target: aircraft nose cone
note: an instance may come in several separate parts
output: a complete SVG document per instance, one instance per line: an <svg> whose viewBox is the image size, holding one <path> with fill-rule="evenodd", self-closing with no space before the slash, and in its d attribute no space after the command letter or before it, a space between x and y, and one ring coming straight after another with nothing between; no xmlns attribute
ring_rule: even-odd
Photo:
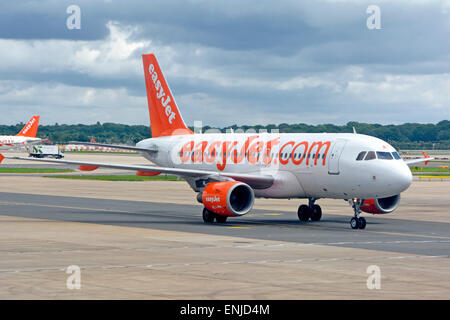
<svg viewBox="0 0 450 320"><path fill-rule="evenodd" d="M405 167L401 168L397 174L397 183L402 192L407 189L408 189L412 182L413 177L411 171L408 166L405 165Z"/></svg>

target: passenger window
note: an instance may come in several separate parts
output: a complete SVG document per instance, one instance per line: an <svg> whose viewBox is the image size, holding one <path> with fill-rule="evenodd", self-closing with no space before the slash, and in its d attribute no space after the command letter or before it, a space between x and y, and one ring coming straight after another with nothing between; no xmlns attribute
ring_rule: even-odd
<svg viewBox="0 0 450 320"><path fill-rule="evenodd" d="M363 151L359 153L356 159L358 161L359 161L363 160L365 155L366 155L366 151Z"/></svg>
<svg viewBox="0 0 450 320"><path fill-rule="evenodd" d="M397 160L401 159L400 154L399 156L398 152L393 152L392 154L395 159Z"/></svg>
<svg viewBox="0 0 450 320"><path fill-rule="evenodd" d="M378 151L377 154L378 159L387 160L392 160L393 158L392 154L389 152L382 152Z"/></svg>
<svg viewBox="0 0 450 320"><path fill-rule="evenodd" d="M374 151L369 151L366 156L364 160L371 160L376 159L376 155Z"/></svg>

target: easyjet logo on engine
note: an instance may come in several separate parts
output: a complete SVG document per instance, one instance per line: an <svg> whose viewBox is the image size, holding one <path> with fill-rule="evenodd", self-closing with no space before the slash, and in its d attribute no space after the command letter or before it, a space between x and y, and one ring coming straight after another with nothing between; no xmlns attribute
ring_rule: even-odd
<svg viewBox="0 0 450 320"><path fill-rule="evenodd" d="M268 141L261 140L259 136L249 136L241 146L239 146L239 141L197 141L191 140L184 144L178 154L181 163L204 163L211 164L216 163L217 169L223 171L229 162L236 164L247 162L250 164L255 164L259 163L267 166L272 165L287 165L291 163L295 165L300 165L303 163L316 166L321 163L325 167L327 155L331 145L331 141L302 141L298 142L294 141L289 141L285 143L280 147L280 137L275 138Z"/></svg>
<svg viewBox="0 0 450 320"><path fill-rule="evenodd" d="M168 119L168 120L171 125L176 115L171 106L169 103L171 102L171 98L169 94L167 92L167 97L160 80L158 80L158 75L153 64L150 64L148 70L155 87L156 93L156 97L160 100L162 105L164 109L164 113Z"/></svg>
<svg viewBox="0 0 450 320"><path fill-rule="evenodd" d="M213 197L207 196L205 199L205 201L210 202L220 202L220 198L217 196L211 196Z"/></svg>

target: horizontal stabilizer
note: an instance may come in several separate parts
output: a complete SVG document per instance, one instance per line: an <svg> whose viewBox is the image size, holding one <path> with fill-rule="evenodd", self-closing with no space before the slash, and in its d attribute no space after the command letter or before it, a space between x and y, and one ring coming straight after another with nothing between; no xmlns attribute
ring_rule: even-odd
<svg viewBox="0 0 450 320"><path fill-rule="evenodd" d="M69 144L81 145L99 147L103 147L117 149L129 150L131 151L146 152L150 153L153 152L157 152L157 149L153 149L141 148L133 146L122 145L106 144L99 143L85 142L73 141Z"/></svg>

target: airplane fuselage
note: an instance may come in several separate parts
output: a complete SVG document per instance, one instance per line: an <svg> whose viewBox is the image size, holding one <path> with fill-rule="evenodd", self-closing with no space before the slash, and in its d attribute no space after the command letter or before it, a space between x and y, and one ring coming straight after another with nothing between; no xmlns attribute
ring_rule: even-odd
<svg viewBox="0 0 450 320"><path fill-rule="evenodd" d="M11 147L28 143L37 142L41 141L41 139L39 138L28 137L20 136L0 136L0 147L7 148L7 147Z"/></svg>
<svg viewBox="0 0 450 320"><path fill-rule="evenodd" d="M340 199L359 198L382 198L399 194L410 186L412 178L409 168L400 158L393 147L383 140L369 136L357 134L324 134L234 133L232 134L195 134L164 137L143 140L136 145L143 148L158 149L157 153L142 153L146 158L159 166L190 169L196 169L210 171L270 175L275 178L273 185L265 189L255 189L255 196L271 198L336 198ZM356 160L360 152L379 152L381 156L368 160ZM190 182L195 191L195 186Z"/></svg>

